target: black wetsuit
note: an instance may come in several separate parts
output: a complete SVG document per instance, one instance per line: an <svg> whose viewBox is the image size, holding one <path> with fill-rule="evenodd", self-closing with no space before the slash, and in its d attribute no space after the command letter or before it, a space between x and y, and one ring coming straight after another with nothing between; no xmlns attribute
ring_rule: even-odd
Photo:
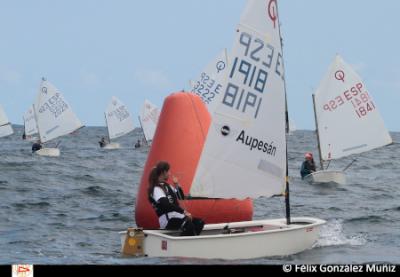
<svg viewBox="0 0 400 277"><path fill-rule="evenodd" d="M167 216L168 222L165 228L171 230L182 230L181 235L186 236L199 235L202 230L204 226L204 222L198 218L193 218L191 219L185 216L182 218L168 218L168 213L173 212L184 214L184 210L179 206L178 199L183 200L184 198L184 194L181 188L178 186L175 191L169 184L161 182L156 186L161 188L166 196L159 198L157 202L153 199L153 195L149 196L149 200L155 210L158 217Z"/></svg>
<svg viewBox="0 0 400 277"><path fill-rule="evenodd" d="M32 153L33 153L41 149L42 149L42 145L39 143L34 143L32 146Z"/></svg>
<svg viewBox="0 0 400 277"><path fill-rule="evenodd" d="M104 146L106 146L107 142L106 144L106 141L102 140L98 142L100 143L99 144L102 149Z"/></svg>
<svg viewBox="0 0 400 277"><path fill-rule="evenodd" d="M305 160L302 164L300 173L302 178L303 178L311 173L316 171L316 167L314 161L315 160Z"/></svg>

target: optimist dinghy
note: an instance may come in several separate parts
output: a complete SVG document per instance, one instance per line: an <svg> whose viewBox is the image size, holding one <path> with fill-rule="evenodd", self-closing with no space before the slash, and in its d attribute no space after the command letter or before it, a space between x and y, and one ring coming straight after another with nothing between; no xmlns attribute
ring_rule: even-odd
<svg viewBox="0 0 400 277"><path fill-rule="evenodd" d="M179 236L180 231L156 230L144 230L140 228L132 228L120 233L123 255L158 257L184 257L214 259L247 259L294 254L311 248L318 238L320 226L326 222L318 218L306 217L291 217L290 212L286 136L286 128L288 124L286 116L286 98L283 59L276 0L263 1L249 0L238 27L232 54L232 62L229 70L229 74L220 104L216 106L190 191L191 196L212 198L239 199L279 196L285 196L286 210L286 218L212 224L206 224L202 233L198 236L186 237Z"/></svg>

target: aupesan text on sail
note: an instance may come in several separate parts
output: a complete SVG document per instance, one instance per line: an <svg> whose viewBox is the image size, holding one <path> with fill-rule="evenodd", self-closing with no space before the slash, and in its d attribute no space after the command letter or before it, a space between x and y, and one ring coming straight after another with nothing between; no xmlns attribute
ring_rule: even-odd
<svg viewBox="0 0 400 277"><path fill-rule="evenodd" d="M237 141L239 141L250 148L250 151L255 150L261 151L268 154L268 155L275 156L276 152L276 148L277 147L273 146L273 142L268 143L258 139L245 134L245 130L242 130L236 140Z"/></svg>

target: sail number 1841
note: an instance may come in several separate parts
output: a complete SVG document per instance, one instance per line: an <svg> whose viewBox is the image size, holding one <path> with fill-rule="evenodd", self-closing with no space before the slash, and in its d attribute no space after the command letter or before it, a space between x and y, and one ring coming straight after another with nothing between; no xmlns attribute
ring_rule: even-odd
<svg viewBox="0 0 400 277"><path fill-rule="evenodd" d="M363 89L363 83L358 83L352 87L336 97L330 100L323 105L323 110L331 112L335 111L347 102L351 103L357 116L361 118L367 115L371 111L375 110L375 106L372 100L367 91Z"/></svg>
<svg viewBox="0 0 400 277"><path fill-rule="evenodd" d="M366 92L361 94L360 95L360 99L358 98L353 99L351 102L353 106L358 117L360 118L367 115L367 113L373 111L375 108L375 106L371 98L369 97L368 92Z"/></svg>

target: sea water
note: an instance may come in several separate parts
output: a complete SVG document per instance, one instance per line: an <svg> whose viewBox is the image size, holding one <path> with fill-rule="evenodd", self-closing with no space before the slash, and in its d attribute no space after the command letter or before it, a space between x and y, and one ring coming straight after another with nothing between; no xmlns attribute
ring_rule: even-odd
<svg viewBox="0 0 400 277"><path fill-rule="evenodd" d="M296 131L288 137L291 216L307 216L325 219L328 223L322 227L320 236L313 248L292 256L232 261L191 259L185 258L125 258L121 256L119 232L134 225L134 203L149 149L145 147L134 149L135 142L143 136L139 129L118 140L122 148L115 150L99 149L98 140L107 133L104 127L85 127L75 134L60 139L61 156L57 158L42 157L31 153L31 142L22 140L22 127L14 126L15 134L6 138L0 138L0 264L113 264L269 264L302 263L400 263L400 145L396 144L331 162L330 169L343 169L354 159L358 159L347 171L347 185L309 185L301 180L299 171L305 152L313 152L318 163L315 133L310 131ZM283 197L271 198L260 198L254 201L254 219L278 218L285 217L285 206ZM394 141L400 141L400 133L391 133Z"/></svg>

